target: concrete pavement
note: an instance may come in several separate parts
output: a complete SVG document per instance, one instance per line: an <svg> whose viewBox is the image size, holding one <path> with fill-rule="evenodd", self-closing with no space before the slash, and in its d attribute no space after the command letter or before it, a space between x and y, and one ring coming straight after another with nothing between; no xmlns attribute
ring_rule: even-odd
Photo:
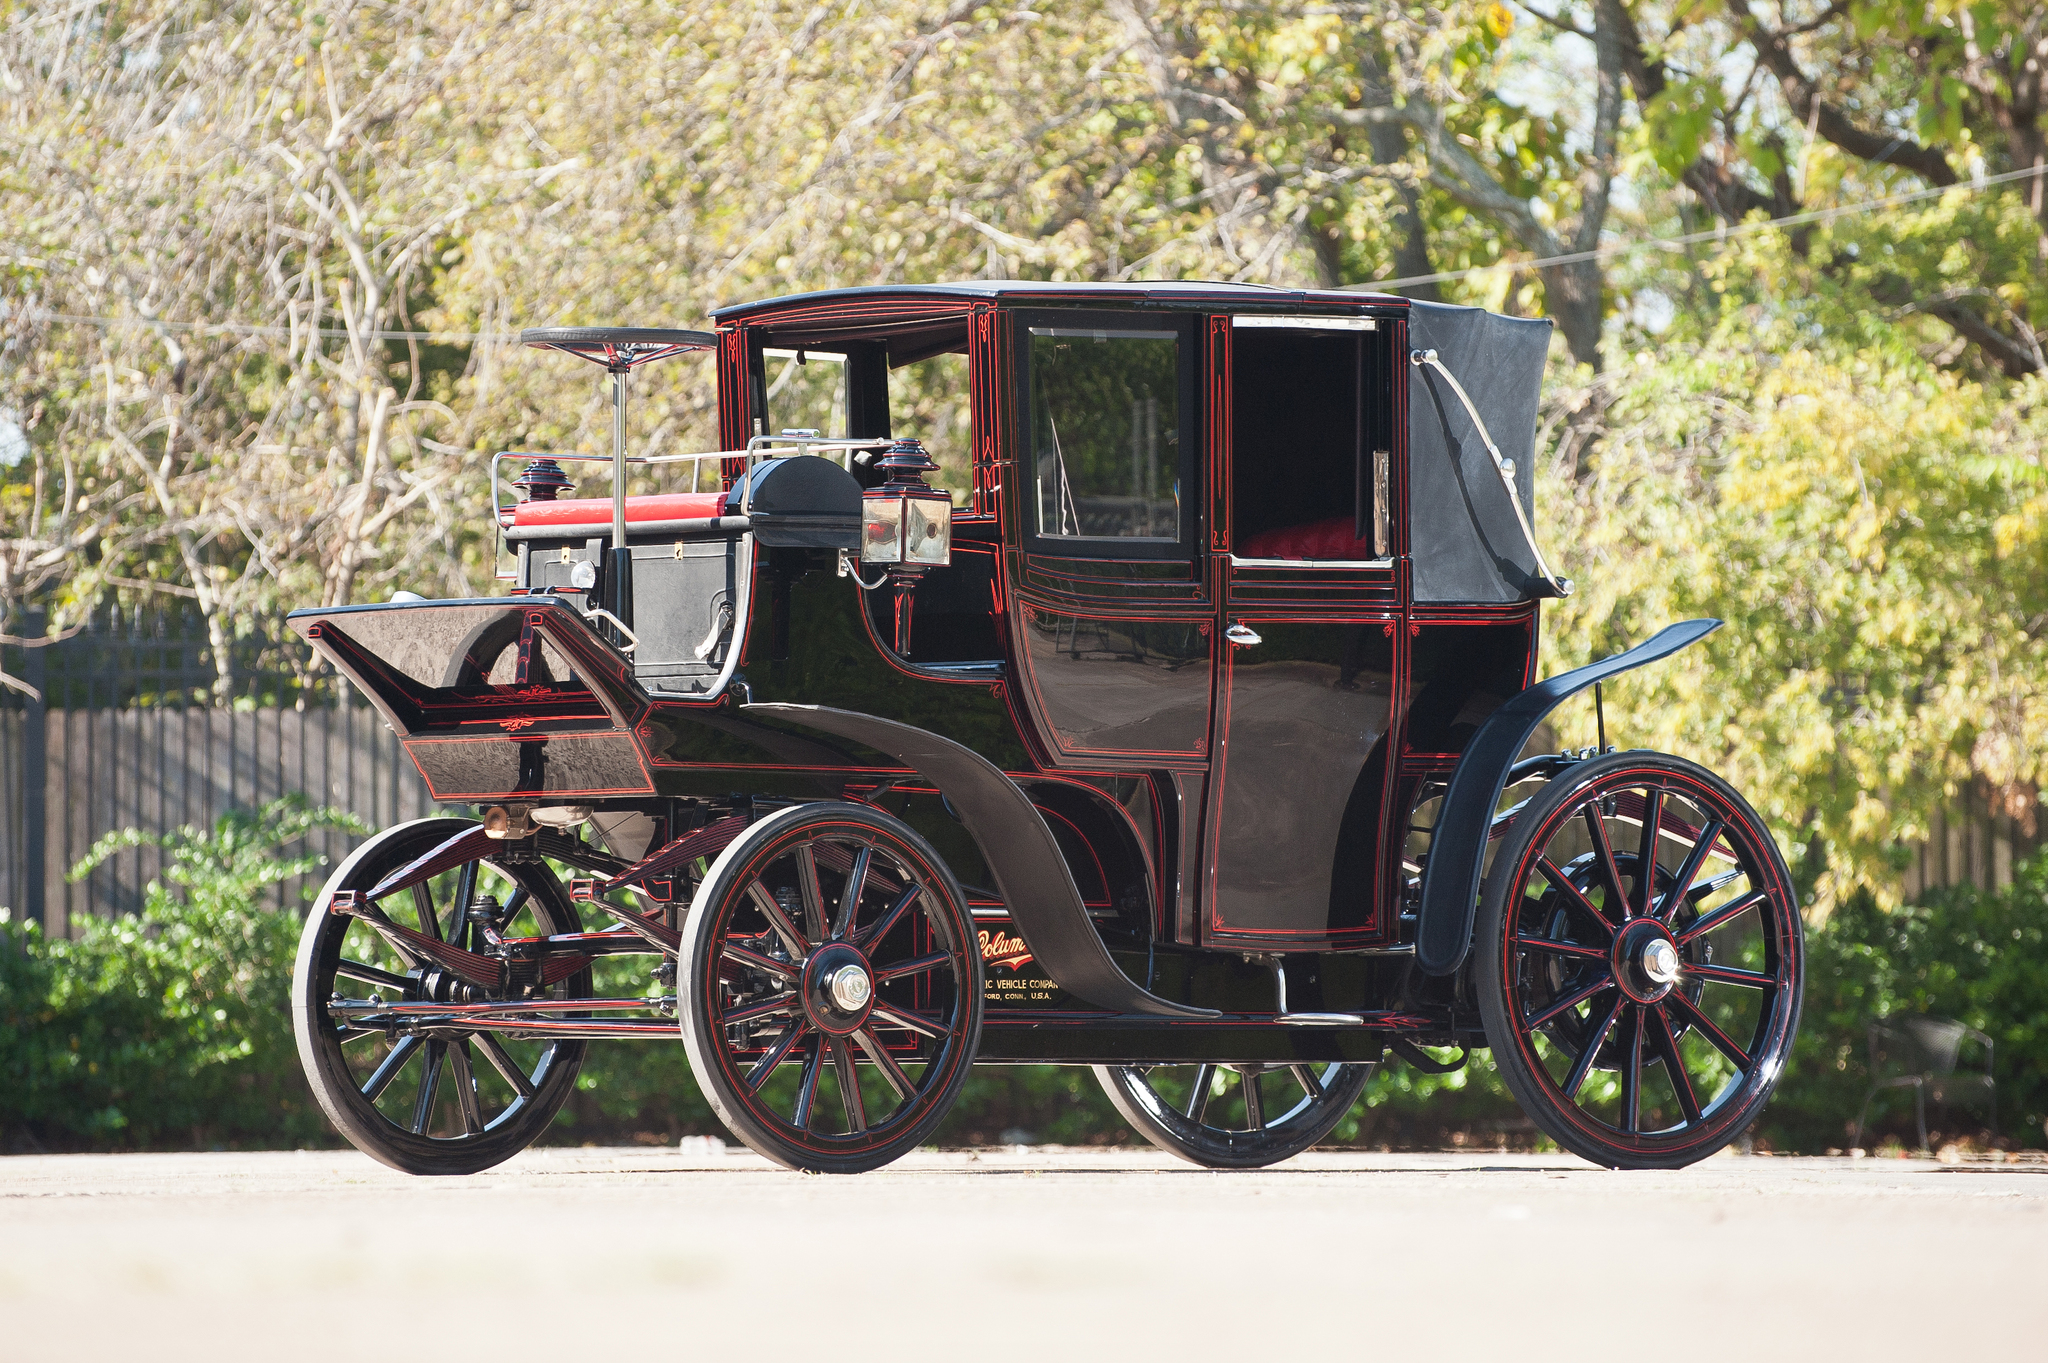
<svg viewBox="0 0 2048 1363"><path fill-rule="evenodd" d="M1534 1359L2048 1359L2048 1165L1725 1157L1673 1174L1613 1174L1564 1156L1312 1154L1260 1173L1209 1173L1148 1152L1052 1150L923 1154L852 1180L793 1175L734 1150L537 1149L492 1172L463 1179L409 1179L351 1152L0 1158L0 1360L697 1358L1070 1360L1118 1357Z"/></svg>

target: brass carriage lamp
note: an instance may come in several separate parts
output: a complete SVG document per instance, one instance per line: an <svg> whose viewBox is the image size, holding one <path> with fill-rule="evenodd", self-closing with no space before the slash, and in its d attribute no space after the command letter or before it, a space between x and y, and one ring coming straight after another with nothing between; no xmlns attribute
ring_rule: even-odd
<svg viewBox="0 0 2048 1363"><path fill-rule="evenodd" d="M929 568L949 565L952 505L950 494L930 486L923 476L938 469L919 441L906 439L894 441L873 465L887 476L885 482L862 493L861 562L880 565L894 585L894 647L899 654L910 655L915 585Z"/></svg>
<svg viewBox="0 0 2048 1363"><path fill-rule="evenodd" d="M930 487L923 476L938 469L919 441L909 439L894 441L874 465L888 476L886 483L864 491L861 542L861 562L884 565L899 583L920 576L925 568L949 565L952 504L950 493Z"/></svg>

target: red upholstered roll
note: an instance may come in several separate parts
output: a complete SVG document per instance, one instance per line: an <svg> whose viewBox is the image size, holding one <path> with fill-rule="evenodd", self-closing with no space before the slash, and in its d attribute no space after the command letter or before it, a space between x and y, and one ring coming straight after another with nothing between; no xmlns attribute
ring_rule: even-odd
<svg viewBox="0 0 2048 1363"><path fill-rule="evenodd" d="M1237 557L1245 558L1319 560L1367 560L1376 557L1369 542L1354 538L1354 520L1350 517L1337 517L1308 524L1265 531L1255 535L1235 550Z"/></svg>
<svg viewBox="0 0 2048 1363"><path fill-rule="evenodd" d="M608 498L521 502L514 507L508 525L520 527L604 528L612 524L613 502ZM625 503L627 523L713 518L721 515L726 493L716 492L629 496Z"/></svg>

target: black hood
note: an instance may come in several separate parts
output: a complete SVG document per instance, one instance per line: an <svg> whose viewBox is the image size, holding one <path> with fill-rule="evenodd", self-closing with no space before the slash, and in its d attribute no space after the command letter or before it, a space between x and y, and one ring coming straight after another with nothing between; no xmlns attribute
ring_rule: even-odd
<svg viewBox="0 0 2048 1363"><path fill-rule="evenodd" d="M1409 370L1409 507L1415 600L1430 603L1499 604L1555 595L1539 571L1485 443L1453 388L1429 365ZM1541 384L1552 326L1551 321L1504 317L1484 310L1418 301L1412 305L1408 342L1414 350L1433 350L1466 390L1502 455L1514 462L1516 485L1533 530L1542 533L1533 502L1534 441Z"/></svg>

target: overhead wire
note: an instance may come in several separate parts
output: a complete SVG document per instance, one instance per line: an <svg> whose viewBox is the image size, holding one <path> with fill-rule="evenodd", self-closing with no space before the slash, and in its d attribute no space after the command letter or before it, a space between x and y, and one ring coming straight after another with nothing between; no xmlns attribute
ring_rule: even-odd
<svg viewBox="0 0 2048 1363"><path fill-rule="evenodd" d="M293 328L286 325L264 324L179 322L143 317L116 317L60 313L31 308L29 312L34 320L92 326L138 326L185 334L281 337L314 335L324 339L349 339L354 336L367 341L397 340L447 344L513 338L516 332L463 332L395 330L379 329L353 333L344 328Z"/></svg>

